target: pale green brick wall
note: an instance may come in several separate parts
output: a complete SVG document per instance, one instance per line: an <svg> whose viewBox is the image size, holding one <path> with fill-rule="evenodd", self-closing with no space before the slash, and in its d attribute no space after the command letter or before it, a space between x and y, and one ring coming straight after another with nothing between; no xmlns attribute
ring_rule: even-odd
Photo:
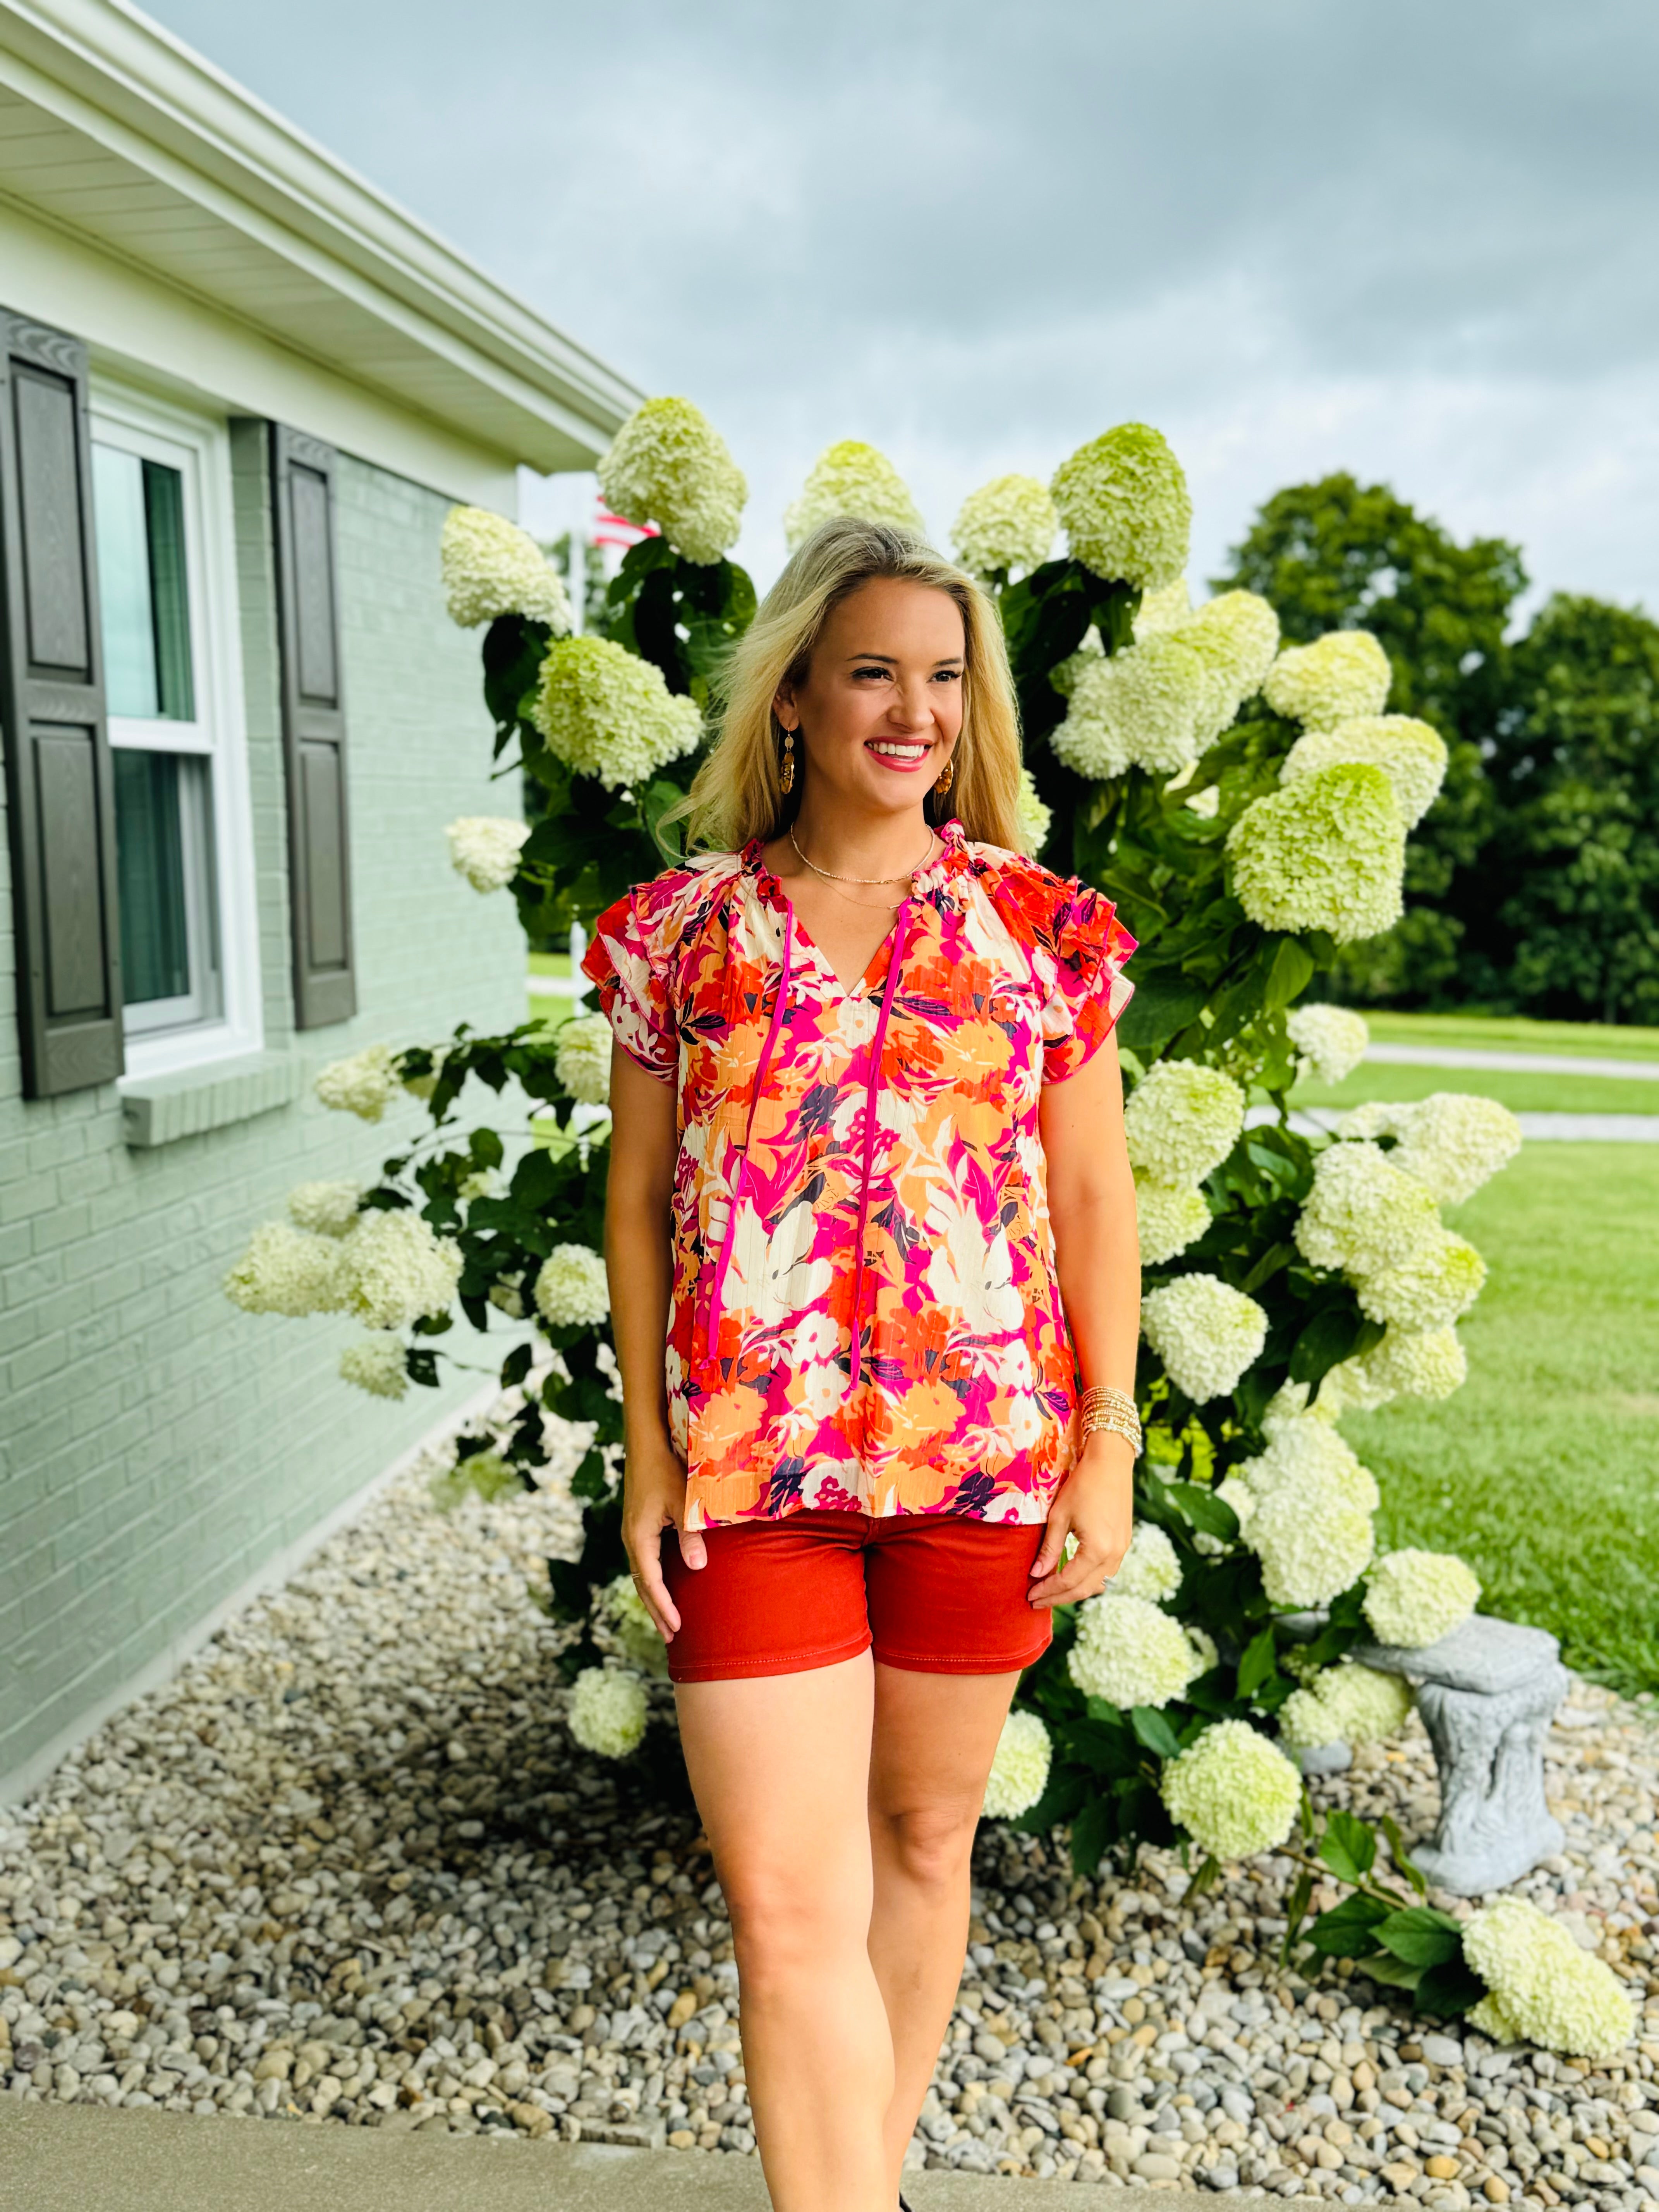
<svg viewBox="0 0 1659 2212"><path fill-rule="evenodd" d="M218 1284L256 1220L280 1214L285 1190L302 1178L368 1175L423 1119L411 1102L376 1128L319 1108L307 1088L299 1104L146 1152L123 1145L114 1086L39 1103L20 1097L13 1002L10 887L0 884L0 1777L15 1774L385 1467L480 1380L476 1375L392 1407L352 1390L333 1374L349 1322L246 1317L223 1300ZM459 1018L503 1028L523 1018L523 947L510 901L477 896L448 867L441 827L457 814L515 811L512 787L489 782L490 728L479 698L478 638L449 624L439 587L438 545L447 500L346 457L339 471L340 564L360 1015L350 1024L295 1034L289 980L283 783L278 729L269 518L260 425L235 430L236 541L268 1048L295 1052L307 1072L365 1043L440 1037Z"/></svg>

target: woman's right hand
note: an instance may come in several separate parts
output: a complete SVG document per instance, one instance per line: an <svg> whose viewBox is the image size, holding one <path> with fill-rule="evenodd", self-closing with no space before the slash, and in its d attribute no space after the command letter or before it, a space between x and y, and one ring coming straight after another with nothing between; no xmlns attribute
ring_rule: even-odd
<svg viewBox="0 0 1659 2212"><path fill-rule="evenodd" d="M689 1568L700 1571L707 1563L707 1547L701 1534L683 1532L687 1484L685 1468L666 1435L641 1444L629 1444L625 1455L622 1534L634 1583L666 1642L672 1642L682 1622L661 1571L661 1540L665 1528L675 1529L684 1564Z"/></svg>

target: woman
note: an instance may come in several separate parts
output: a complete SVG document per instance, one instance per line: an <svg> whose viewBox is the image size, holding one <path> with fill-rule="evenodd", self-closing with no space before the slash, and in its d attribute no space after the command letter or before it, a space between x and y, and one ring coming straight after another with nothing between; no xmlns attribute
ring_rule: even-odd
<svg viewBox="0 0 1659 2212"><path fill-rule="evenodd" d="M1121 971L1133 945L1097 893L1055 877L1018 852L1018 732L998 617L976 584L905 533L848 519L827 525L788 562L729 667L720 739L688 802L693 842L720 848L635 890L600 918L586 963L615 1030L607 1255L627 1425L623 1532L635 1581L666 1640L687 1765L732 1918L747 2086L767 2181L778 2212L892 2212L901 2167L951 2014L966 1945L971 1847L989 1767L1019 1674L1048 1646L1053 1607L1098 1594L1130 1540L1139 1256L1112 1025L1131 991Z"/></svg>

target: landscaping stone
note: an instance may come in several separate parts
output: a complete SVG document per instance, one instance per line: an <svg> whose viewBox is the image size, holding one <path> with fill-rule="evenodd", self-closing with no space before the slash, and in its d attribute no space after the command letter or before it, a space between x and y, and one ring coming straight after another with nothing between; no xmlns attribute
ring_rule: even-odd
<svg viewBox="0 0 1659 2212"><path fill-rule="evenodd" d="M415 1474L383 1494L285 1589L233 1621L171 1684L113 1718L24 1807L0 1810L0 2089L27 2100L147 2106L286 2124L653 2143L684 2157L753 2155L728 1923L693 1811L631 1761L617 1767L582 1754L566 1735L556 1658L565 1637L538 1607L547 1553L574 1549L578 1514L558 1481L533 1496L437 1515ZM1310 1983L1279 1963L1293 1863L1278 1855L1231 1867L1197 1900L1175 1852L1150 1850L1132 1870L1075 1879L1059 1843L987 1826L977 1850L969 1960L909 2163L966 2172L1376 2203L1407 2196L1433 2212L1506 2202L1638 2209L1659 2195L1659 1852L1652 1822L1659 1746L1652 1717L1578 1681L1545 1747L1545 1789L1564 1844L1517 1885L1613 1964L1647 2008L1636 2043L1601 2065L1510 2048L1406 2012L1398 1996L1340 1967ZM1440 1813L1431 1745L1416 1718L1394 1743L1356 1747L1348 1770L1313 1782L1316 1801L1425 1833ZM666 1687L649 1738L674 1773Z"/></svg>

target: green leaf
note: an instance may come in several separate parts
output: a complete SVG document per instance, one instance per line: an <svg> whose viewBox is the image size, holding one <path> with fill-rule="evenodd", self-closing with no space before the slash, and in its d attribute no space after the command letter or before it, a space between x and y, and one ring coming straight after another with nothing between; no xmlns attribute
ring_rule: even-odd
<svg viewBox="0 0 1659 2212"><path fill-rule="evenodd" d="M1487 1993L1486 1984L1460 1954L1457 1958L1428 1966L1416 1986L1416 2002L1419 2010L1443 2017L1455 2017L1465 2013Z"/></svg>
<svg viewBox="0 0 1659 2212"><path fill-rule="evenodd" d="M1285 1006L1297 998L1313 976L1316 967L1312 957L1298 938L1285 935L1278 941L1263 987L1264 1004L1272 1009Z"/></svg>
<svg viewBox="0 0 1659 2212"><path fill-rule="evenodd" d="M1124 1042L1149 1059L1178 1032L1197 1018L1209 995L1203 983L1167 970L1139 980L1135 992L1117 1027Z"/></svg>
<svg viewBox="0 0 1659 2212"><path fill-rule="evenodd" d="M1248 1645L1240 1661L1237 1677L1238 1692L1243 1697L1251 1696L1276 1670L1276 1644L1274 1632L1271 1625L1261 1631Z"/></svg>
<svg viewBox="0 0 1659 2212"><path fill-rule="evenodd" d="M1380 1817L1379 1825L1389 1843L1393 1863L1396 1870L1416 1891L1419 1896L1426 1896L1427 1881L1411 1857L1397 1824L1390 1814Z"/></svg>
<svg viewBox="0 0 1659 2212"><path fill-rule="evenodd" d="M1203 1486L1184 1481L1165 1485L1165 1495L1176 1502L1193 1527L1207 1534L1229 1541L1237 1537L1240 1529L1237 1517L1232 1508Z"/></svg>
<svg viewBox="0 0 1659 2212"><path fill-rule="evenodd" d="M1356 1960L1357 1970L1364 1972L1381 1985L1414 1990L1427 1970L1421 1966L1411 1966L1383 1951Z"/></svg>
<svg viewBox="0 0 1659 2212"><path fill-rule="evenodd" d="M1176 1756L1181 1749L1179 1739L1165 1715L1157 1708L1138 1705L1131 1710L1130 1719L1136 1737L1147 1748L1166 1759Z"/></svg>
<svg viewBox="0 0 1659 2212"><path fill-rule="evenodd" d="M1183 1902L1189 1902L1202 1894L1216 1882L1219 1876L1220 1864L1214 1854L1208 1854L1190 1882L1184 1894Z"/></svg>
<svg viewBox="0 0 1659 2212"><path fill-rule="evenodd" d="M1352 1302L1326 1305L1317 1310L1297 1337L1291 1355L1289 1369L1291 1381L1316 1385L1329 1370L1352 1355L1364 1318Z"/></svg>
<svg viewBox="0 0 1659 2212"><path fill-rule="evenodd" d="M1317 1846L1318 1855L1342 1880L1357 1884L1362 1882L1374 1863L1376 1854L1376 1837L1367 1824L1351 1814L1335 1810L1329 1814Z"/></svg>
<svg viewBox="0 0 1659 2212"><path fill-rule="evenodd" d="M1324 1956L1358 1959L1374 1948L1376 1924L1388 1915L1389 1908L1376 1899L1355 1893L1319 1916L1309 1925L1308 1940Z"/></svg>
<svg viewBox="0 0 1659 2212"><path fill-rule="evenodd" d="M1393 1955L1408 1965L1428 1968L1462 1956L1462 1929L1458 1921L1433 1907L1418 1905L1401 1908L1393 1912L1376 1927L1376 1940Z"/></svg>
<svg viewBox="0 0 1659 2212"><path fill-rule="evenodd" d="M1312 1874L1304 1869L1298 1876L1287 1901L1287 1928L1280 1955L1287 1959L1306 1915L1311 1899L1314 1883Z"/></svg>

